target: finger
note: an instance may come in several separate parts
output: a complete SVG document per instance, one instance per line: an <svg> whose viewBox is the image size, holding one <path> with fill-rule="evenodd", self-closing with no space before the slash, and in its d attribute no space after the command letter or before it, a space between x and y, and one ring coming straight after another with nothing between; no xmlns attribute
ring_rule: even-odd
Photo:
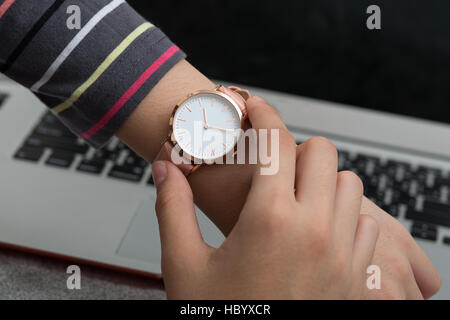
<svg viewBox="0 0 450 320"><path fill-rule="evenodd" d="M420 290L424 298L427 299L429 298L438 292L442 284L442 280L441 276L430 260L420 247L419 247L415 241L414 241L412 250L409 251L408 256L415 279Z"/></svg>
<svg viewBox="0 0 450 320"><path fill-rule="evenodd" d="M351 171L343 171L338 173L337 179L335 207L334 224L335 238L334 242L338 250L344 251L349 258L352 256L352 252L358 221L360 214L363 192L363 185L359 177Z"/></svg>
<svg viewBox="0 0 450 320"><path fill-rule="evenodd" d="M410 264L409 273L409 281L405 282L408 284L405 287L405 299L410 300L423 300L424 298L420 289L416 281L416 280Z"/></svg>
<svg viewBox="0 0 450 320"><path fill-rule="evenodd" d="M297 160L296 179L295 177L296 198L299 203L310 203L313 207L321 209L313 211L316 214L331 214L334 210L337 176L337 152L335 147L328 139L321 137L315 137L308 140L301 145L301 151Z"/></svg>
<svg viewBox="0 0 450 320"><path fill-rule="evenodd" d="M163 259L169 259L169 261L188 261L205 249L206 245L202 238L197 221L193 201L192 191L183 173L173 164L167 161L155 161L152 166L152 174L157 190L156 210L159 226Z"/></svg>
<svg viewBox="0 0 450 320"><path fill-rule="evenodd" d="M258 165L253 175L251 193L257 193L259 197L272 192L276 189L285 193L293 197L293 193L295 173L296 145L292 134L290 134L280 116L276 110L259 97L253 97L247 100L248 115L253 129L256 129L258 136ZM266 137L262 134L268 128Z"/></svg>
<svg viewBox="0 0 450 320"><path fill-rule="evenodd" d="M287 128L281 117L277 111L262 98L258 96L253 96L247 100L247 106L248 116L253 128L258 129L263 129L270 128L287 130Z"/></svg>
<svg viewBox="0 0 450 320"><path fill-rule="evenodd" d="M354 286L353 291L362 292L366 283L366 274L368 266L370 265L373 258L379 231L378 225L375 219L368 215L362 214L359 217L353 246L352 269L352 277Z"/></svg>
<svg viewBox="0 0 450 320"><path fill-rule="evenodd" d="M406 236L410 238L404 240L405 248L404 252L412 268L415 278L424 298L426 299L436 294L440 288L442 283L442 279L439 273L427 256L411 236L409 232L405 232ZM362 212L372 212L371 215L379 221L380 226L386 226L393 223L387 220L395 220L386 212L382 211L371 201L364 197L362 205Z"/></svg>

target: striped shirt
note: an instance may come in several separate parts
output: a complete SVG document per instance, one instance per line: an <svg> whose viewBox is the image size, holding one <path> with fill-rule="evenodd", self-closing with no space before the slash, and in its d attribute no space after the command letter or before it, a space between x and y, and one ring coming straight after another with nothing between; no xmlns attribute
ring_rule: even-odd
<svg viewBox="0 0 450 320"><path fill-rule="evenodd" d="M172 66L185 57L184 53L175 45L156 27L141 17L123 0L0 0L0 72L27 87L57 115L61 121L80 137L95 147L101 147L112 137L148 93ZM78 13L81 21L79 27L74 22Z"/></svg>

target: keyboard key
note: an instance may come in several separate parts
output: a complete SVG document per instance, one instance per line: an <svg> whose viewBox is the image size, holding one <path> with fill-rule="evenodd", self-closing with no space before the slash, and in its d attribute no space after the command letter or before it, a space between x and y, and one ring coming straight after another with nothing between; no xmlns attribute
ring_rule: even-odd
<svg viewBox="0 0 450 320"><path fill-rule="evenodd" d="M105 161L99 160L83 160L79 165L77 169L79 171L91 173L96 174L100 174L105 166Z"/></svg>
<svg viewBox="0 0 450 320"><path fill-rule="evenodd" d="M338 152L338 156L342 158L349 159L350 159L350 153L348 151L341 149L339 149Z"/></svg>
<svg viewBox="0 0 450 320"><path fill-rule="evenodd" d="M141 158L141 157L134 153L130 153L125 160L125 165L130 166L135 166L139 167L144 168L148 166L148 162Z"/></svg>
<svg viewBox="0 0 450 320"><path fill-rule="evenodd" d="M404 181L410 181L414 175L411 169L410 164L402 162L398 162L393 160L388 160L385 165L377 167L377 172L385 174L389 177L389 184L392 185L396 183L400 183Z"/></svg>
<svg viewBox="0 0 450 320"><path fill-rule="evenodd" d="M427 222L433 224L445 226L450 227L450 204L444 204L436 202L428 201L424 201L422 210L416 210L416 208L408 208L406 214L406 218L417 221Z"/></svg>
<svg viewBox="0 0 450 320"><path fill-rule="evenodd" d="M394 217L398 217L399 213L399 210L398 205L389 205L381 204L380 207L382 209L392 216Z"/></svg>
<svg viewBox="0 0 450 320"><path fill-rule="evenodd" d="M38 135L32 135L26 140L25 145L32 147L37 147L41 148L46 147L50 148L69 152L74 153L85 154L89 148L87 144L78 144L74 139L61 137L57 138L53 137Z"/></svg>
<svg viewBox="0 0 450 320"><path fill-rule="evenodd" d="M404 179L398 180L394 180L388 181L388 183L393 191L398 193L399 195L402 194L408 195L411 188L411 184L412 182L413 181L402 178Z"/></svg>
<svg viewBox="0 0 450 320"><path fill-rule="evenodd" d="M142 178L144 171L142 168L136 167L121 166L115 165L111 170L108 175L108 176L112 177L126 180L130 181L139 182Z"/></svg>
<svg viewBox="0 0 450 320"><path fill-rule="evenodd" d="M361 153L358 153L355 157L355 161L359 161L362 160L366 162L371 161L378 163L381 161L379 157L373 155L369 155Z"/></svg>
<svg viewBox="0 0 450 320"><path fill-rule="evenodd" d="M60 127L50 126L45 124L41 124L34 130L34 134L45 136L54 137L58 138L59 137L64 137L73 139L74 144L76 142L77 138L70 130L64 127Z"/></svg>
<svg viewBox="0 0 450 320"><path fill-rule="evenodd" d="M435 225L418 222L415 222L412 227L411 232L411 233L413 237L427 240L436 241L437 239L437 228Z"/></svg>
<svg viewBox="0 0 450 320"><path fill-rule="evenodd" d="M76 156L72 153L58 151L54 151L47 160L46 163L48 165L56 166L64 168L66 168L70 167L75 157Z"/></svg>
<svg viewBox="0 0 450 320"><path fill-rule="evenodd" d="M445 186L450 187L450 178L444 178L441 176L442 177L438 177L436 181L436 184L440 186Z"/></svg>
<svg viewBox="0 0 450 320"><path fill-rule="evenodd" d="M351 161L350 160L350 153L346 151L342 150L338 150L338 171L348 170L352 168L353 166Z"/></svg>
<svg viewBox="0 0 450 320"><path fill-rule="evenodd" d="M377 157L359 153L352 162L353 163L353 167L357 169L358 171L359 172L364 173L367 175L373 175L375 169L378 165L380 161L381 160Z"/></svg>
<svg viewBox="0 0 450 320"><path fill-rule="evenodd" d="M18 150L14 156L14 158L18 159L31 161L36 162L40 159L43 153L43 149L41 148L27 147L23 147Z"/></svg>
<svg viewBox="0 0 450 320"><path fill-rule="evenodd" d="M420 185L428 188L432 188L437 180L442 176L442 172L440 169L422 166L421 167L420 165L414 174L415 178L419 183Z"/></svg>
<svg viewBox="0 0 450 320"><path fill-rule="evenodd" d="M104 148L102 149L97 149L93 155L93 159L100 160L110 160L114 162L118 157L120 153L120 151L111 151Z"/></svg>
<svg viewBox="0 0 450 320"><path fill-rule="evenodd" d="M379 176L375 175L370 175L360 174L360 177L365 187L370 187L377 188L379 183Z"/></svg>
<svg viewBox="0 0 450 320"><path fill-rule="evenodd" d="M425 166L420 166L417 168L417 172L431 172L437 175L441 174L442 172L442 170L438 168L436 168Z"/></svg>
<svg viewBox="0 0 450 320"><path fill-rule="evenodd" d="M119 141L116 147L116 149L121 150L129 150L129 148L126 144L121 141Z"/></svg>
<svg viewBox="0 0 450 320"><path fill-rule="evenodd" d="M450 245L450 237L444 237L443 239L443 243L447 245Z"/></svg>
<svg viewBox="0 0 450 320"><path fill-rule="evenodd" d="M437 227L436 225L422 222L416 222L418 221L414 222L412 228L414 229L418 229L428 231L437 232Z"/></svg>
<svg viewBox="0 0 450 320"><path fill-rule="evenodd" d="M386 162L386 166L389 167L400 167L408 168L408 169L412 166L408 163L403 161L394 160L392 159L388 159Z"/></svg>
<svg viewBox="0 0 450 320"><path fill-rule="evenodd" d="M431 188L419 188L419 189L418 193L422 195L428 200L435 202L439 202L441 197L441 190L440 185L439 187Z"/></svg>
<svg viewBox="0 0 450 320"><path fill-rule="evenodd" d="M407 192L401 192L401 190L394 187L389 190L392 190L392 194L391 203L400 204L404 204L408 206L413 208L414 207L416 202L415 198L410 196Z"/></svg>
<svg viewBox="0 0 450 320"><path fill-rule="evenodd" d="M418 230L413 230L412 232L411 230L411 235L415 238L417 238L425 240L436 241L437 239L437 233L422 231Z"/></svg>

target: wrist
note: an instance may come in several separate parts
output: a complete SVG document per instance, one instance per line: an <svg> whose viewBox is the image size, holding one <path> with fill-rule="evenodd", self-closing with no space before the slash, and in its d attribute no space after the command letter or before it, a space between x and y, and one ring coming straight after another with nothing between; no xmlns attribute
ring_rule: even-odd
<svg viewBox="0 0 450 320"><path fill-rule="evenodd" d="M215 84L202 74L185 60L181 60L166 74L139 105L116 135L131 148L149 162L152 162L160 150L169 130L169 119L175 105L186 95L197 90L214 89ZM225 235L230 232L238 218L249 188L251 180L251 171L246 165L212 165L210 166L203 166L188 179L194 194L195 203L217 226ZM211 182L215 184L211 189Z"/></svg>
<svg viewBox="0 0 450 320"><path fill-rule="evenodd" d="M201 89L213 89L215 84L196 69L185 60L181 60L165 75L144 99L117 133L117 137L128 145L145 159L151 163L159 151L162 143L166 137L169 129L169 118L172 111L177 102L189 93Z"/></svg>
<svg viewBox="0 0 450 320"><path fill-rule="evenodd" d="M169 119L175 105L188 94L197 90L214 89L216 85L186 61L182 60L173 67L158 83L140 104L117 133L118 138L149 162L153 161L160 150L169 130ZM238 218L250 187L251 177L251 169L245 165L212 165L203 166L188 178L194 195L195 203L213 222L226 236L231 231Z"/></svg>

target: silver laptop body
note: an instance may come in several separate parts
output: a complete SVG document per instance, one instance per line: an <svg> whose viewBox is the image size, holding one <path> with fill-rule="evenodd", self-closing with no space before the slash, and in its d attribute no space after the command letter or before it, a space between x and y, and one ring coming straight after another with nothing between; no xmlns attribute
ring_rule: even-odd
<svg viewBox="0 0 450 320"><path fill-rule="evenodd" d="M151 166L140 163L128 148L116 140L111 142L100 156L79 141L71 148L52 138L43 142L38 139L46 134L43 123L53 121L43 105L26 89L4 78L0 78L0 120L0 242L4 245L68 257L111 267L152 274L160 274L160 247L157 221L154 210L155 192L151 179ZM414 203L397 205L383 192L377 201L389 207L395 206L394 215L417 237L417 241L430 257L443 276L443 286L436 298L450 298L450 245L446 244L450 235L450 211L444 212L447 207L446 193L450 187L444 181L450 171L450 126L430 121L373 111L249 87L253 93L264 97L277 108L299 142L316 135L326 136L334 142L340 151L340 169L363 165L358 170L373 174L374 166L389 167L389 174L401 184L403 178L401 172L403 163L423 173L424 197L420 194L421 186L417 184L404 192L413 194ZM198 210L199 223L206 242L218 247L224 239L217 228ZM74 153L72 161L51 156L60 147ZM436 189L438 207L429 207L427 194ZM19 151L25 146L36 147L41 143L42 155ZM89 167L89 160L99 156L104 167ZM443 172L439 184L433 175L436 170ZM371 187L382 189L387 187L378 181ZM435 210L429 215L428 208ZM431 225L433 230L426 229Z"/></svg>

